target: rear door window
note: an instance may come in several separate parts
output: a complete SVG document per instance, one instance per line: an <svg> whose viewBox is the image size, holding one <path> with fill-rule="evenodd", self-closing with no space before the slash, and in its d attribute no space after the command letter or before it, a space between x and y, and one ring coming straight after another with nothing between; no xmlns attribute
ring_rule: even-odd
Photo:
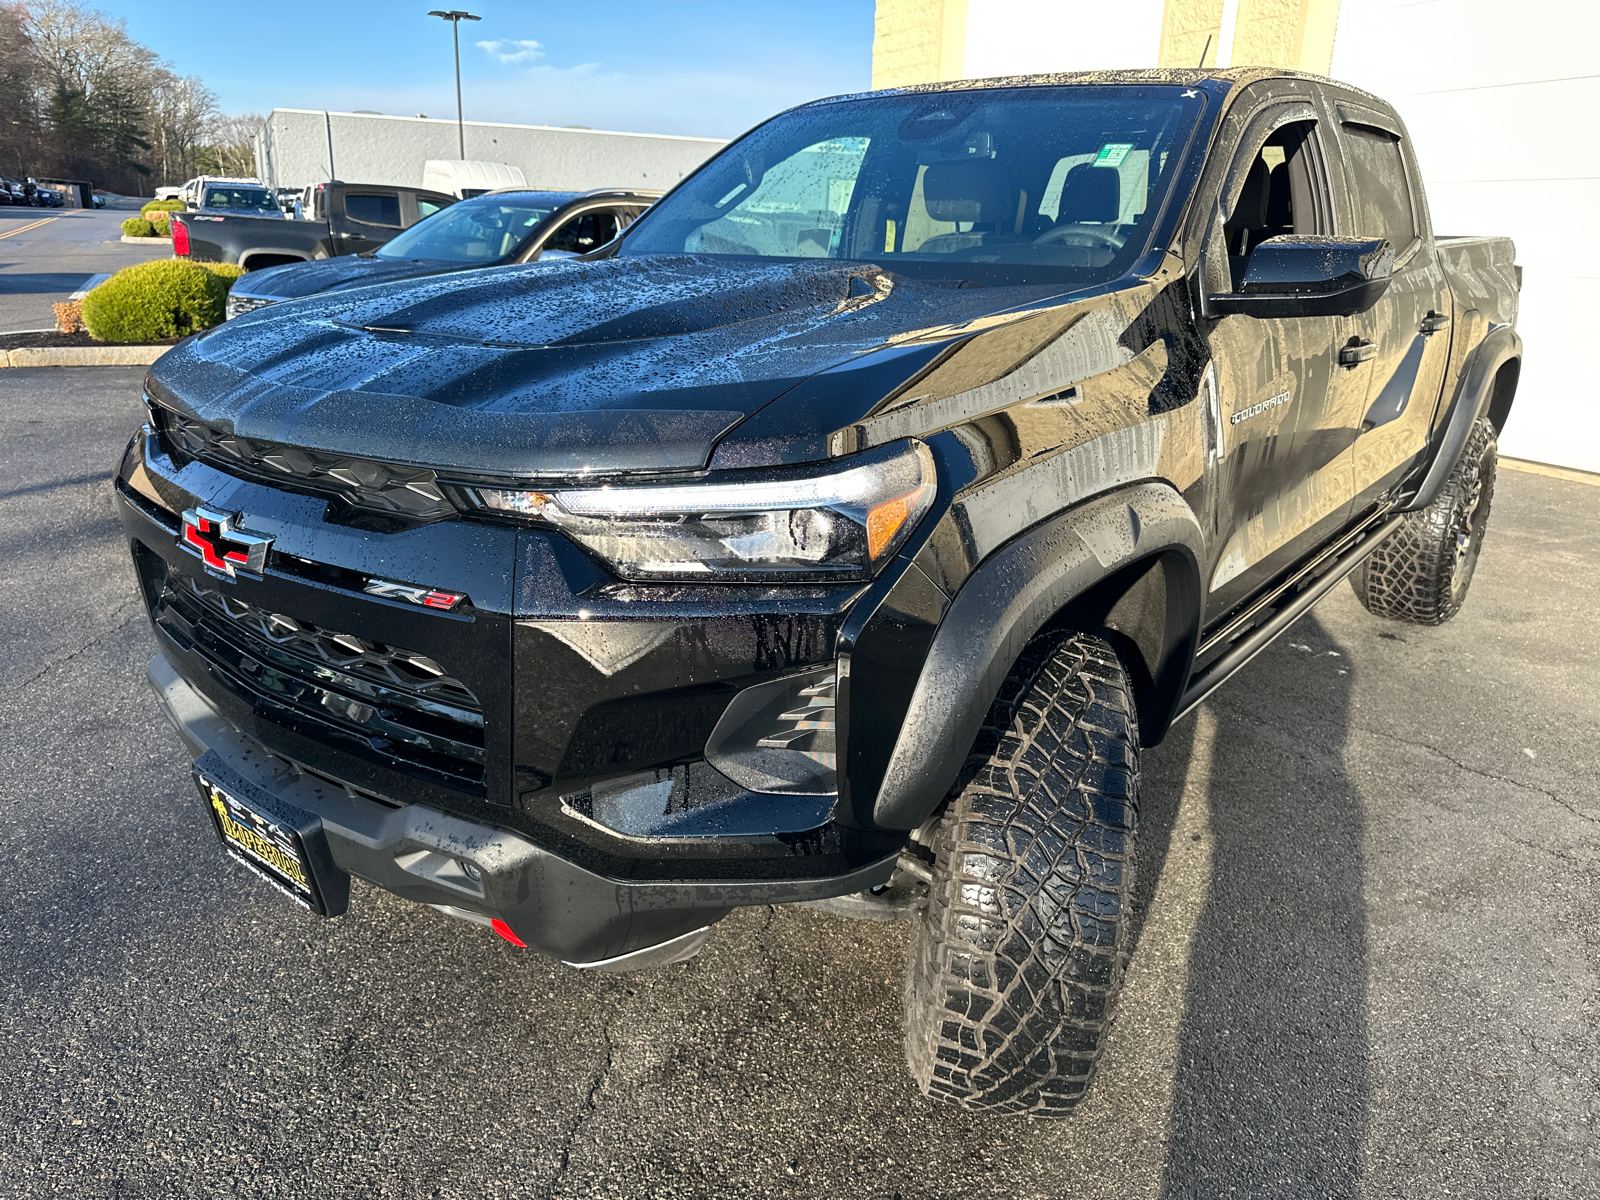
<svg viewBox="0 0 1600 1200"><path fill-rule="evenodd" d="M1403 253L1418 237L1413 200L1399 137L1389 131L1362 124L1344 123L1341 127L1344 167L1350 194L1354 227L1348 232L1355 236L1388 239L1398 253Z"/></svg>
<svg viewBox="0 0 1600 1200"><path fill-rule="evenodd" d="M397 228L402 228L399 196L395 194L347 193L345 197L346 214L349 219L360 223Z"/></svg>

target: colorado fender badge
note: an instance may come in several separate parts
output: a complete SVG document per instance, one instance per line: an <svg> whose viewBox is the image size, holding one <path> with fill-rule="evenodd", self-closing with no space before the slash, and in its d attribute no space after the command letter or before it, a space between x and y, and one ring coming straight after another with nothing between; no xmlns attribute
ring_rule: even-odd
<svg viewBox="0 0 1600 1200"><path fill-rule="evenodd" d="M259 579L263 574L271 538L248 533L238 528L236 523L242 519L240 514L226 514L201 507L184 511L179 543L182 548L200 558L210 572L232 581L242 574Z"/></svg>

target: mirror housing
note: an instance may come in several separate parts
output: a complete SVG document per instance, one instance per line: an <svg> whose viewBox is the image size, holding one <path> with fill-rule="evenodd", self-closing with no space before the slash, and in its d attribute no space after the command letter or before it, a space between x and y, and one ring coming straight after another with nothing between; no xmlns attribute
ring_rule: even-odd
<svg viewBox="0 0 1600 1200"><path fill-rule="evenodd" d="M1263 319L1318 316L1352 316L1369 310L1386 292L1392 277L1396 253L1388 240L1304 235L1282 235L1264 240L1251 253L1243 282L1237 292L1207 296L1207 307L1213 316L1238 314Z"/></svg>

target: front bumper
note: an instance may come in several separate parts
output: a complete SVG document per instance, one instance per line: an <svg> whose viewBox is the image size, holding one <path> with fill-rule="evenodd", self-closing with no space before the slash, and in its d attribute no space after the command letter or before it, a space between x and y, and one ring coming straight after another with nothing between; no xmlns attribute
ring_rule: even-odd
<svg viewBox="0 0 1600 1200"><path fill-rule="evenodd" d="M616 969L673 961L697 949L704 930L736 907L820 899L852 893L886 882L894 870L895 855L843 875L777 880L619 880L594 873L511 832L414 805L390 805L298 768L238 731L158 654L149 665L149 678L167 716L206 775L225 788L265 791L314 816L334 867L401 896L483 922L500 919L529 947L577 967Z"/></svg>

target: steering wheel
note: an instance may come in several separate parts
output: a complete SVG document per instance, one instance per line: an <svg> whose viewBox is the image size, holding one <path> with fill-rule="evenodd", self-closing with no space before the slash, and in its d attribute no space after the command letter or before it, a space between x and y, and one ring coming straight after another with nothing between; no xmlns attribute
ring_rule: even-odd
<svg viewBox="0 0 1600 1200"><path fill-rule="evenodd" d="M1124 237L1095 226L1070 224L1056 227L1046 231L1034 240L1039 245L1057 244L1120 251L1125 243Z"/></svg>

